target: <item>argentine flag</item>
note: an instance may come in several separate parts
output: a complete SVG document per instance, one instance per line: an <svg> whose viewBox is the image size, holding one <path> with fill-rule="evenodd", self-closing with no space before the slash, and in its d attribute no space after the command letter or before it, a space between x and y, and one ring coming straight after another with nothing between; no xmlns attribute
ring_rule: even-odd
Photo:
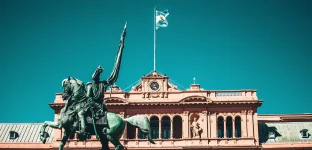
<svg viewBox="0 0 312 150"><path fill-rule="evenodd" d="M166 27L168 26L168 22L166 18L169 14L168 10L162 11L157 11L156 9L156 30L161 27Z"/></svg>

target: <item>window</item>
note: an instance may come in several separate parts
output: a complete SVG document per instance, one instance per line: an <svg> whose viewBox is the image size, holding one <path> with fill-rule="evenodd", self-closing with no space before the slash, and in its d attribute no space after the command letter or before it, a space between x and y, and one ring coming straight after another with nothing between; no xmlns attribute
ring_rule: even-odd
<svg viewBox="0 0 312 150"><path fill-rule="evenodd" d="M226 120L226 137L228 138L232 138L233 133L232 128L233 130L232 121L233 123L232 118L233 117L227 117Z"/></svg>
<svg viewBox="0 0 312 150"><path fill-rule="evenodd" d="M218 134L218 138L224 138L224 121L223 117L218 117L218 121L217 124L218 128L217 132Z"/></svg>
<svg viewBox="0 0 312 150"><path fill-rule="evenodd" d="M16 139L18 137L18 133L14 131L10 131L9 134L9 139Z"/></svg>
<svg viewBox="0 0 312 150"><path fill-rule="evenodd" d="M303 129L299 132L301 133L301 137L304 138L309 138L309 134L307 129Z"/></svg>
<svg viewBox="0 0 312 150"><path fill-rule="evenodd" d="M235 116L235 136L236 138L240 138L241 136L241 119L238 115L236 118Z"/></svg>

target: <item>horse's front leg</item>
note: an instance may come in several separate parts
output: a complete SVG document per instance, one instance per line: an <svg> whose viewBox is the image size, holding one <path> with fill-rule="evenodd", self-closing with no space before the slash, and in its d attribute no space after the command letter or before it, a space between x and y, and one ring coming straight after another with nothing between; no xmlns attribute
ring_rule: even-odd
<svg viewBox="0 0 312 150"><path fill-rule="evenodd" d="M44 125L48 126L52 128L61 129L62 127L62 125L58 122L45 121L44 124Z"/></svg>
<svg viewBox="0 0 312 150"><path fill-rule="evenodd" d="M49 127L60 129L61 127L61 126L58 122L54 123L56 122L45 121L41 128L40 133L40 139L43 143L44 145L46 141L47 136L46 138L45 134L45 130L47 126L51 126Z"/></svg>
<svg viewBox="0 0 312 150"><path fill-rule="evenodd" d="M64 147L68 139L71 132L69 130L65 130L64 133L64 135L61 141L60 145L59 150L63 150Z"/></svg>

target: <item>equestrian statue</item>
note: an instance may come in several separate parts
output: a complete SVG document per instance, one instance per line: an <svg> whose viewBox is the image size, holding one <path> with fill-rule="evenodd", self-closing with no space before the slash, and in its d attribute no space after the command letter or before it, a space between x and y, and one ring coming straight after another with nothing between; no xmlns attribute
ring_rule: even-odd
<svg viewBox="0 0 312 150"><path fill-rule="evenodd" d="M151 137L151 130L150 123L146 115L136 115L124 119L114 113L107 110L105 101L104 100L104 94L109 86L113 85L117 80L120 68L122 55L124 47L124 41L126 34L126 23L122 33L119 46L113 70L108 80L100 81L100 75L104 70L101 66L97 67L92 76L93 82L90 82L85 85L81 80L71 77L66 78L62 82L62 87L64 90L62 97L66 102L65 106L61 109L59 118L57 122L45 121L40 132L40 139L44 144L47 138L45 131L47 126L58 129L64 129L64 134L60 143L59 150L63 150L64 147L70 135L77 133L78 135L78 140L82 141L86 140L87 135L96 135L96 138L99 139L102 145L102 150L109 150L108 141L109 141L115 146L115 150L123 150L124 148L119 140L123 133L127 122L128 123L140 129L151 143L155 144Z"/></svg>

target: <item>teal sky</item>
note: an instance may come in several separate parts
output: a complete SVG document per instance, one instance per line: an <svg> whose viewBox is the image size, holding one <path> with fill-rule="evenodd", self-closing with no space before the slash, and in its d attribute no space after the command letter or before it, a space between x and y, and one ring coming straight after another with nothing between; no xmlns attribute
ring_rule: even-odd
<svg viewBox="0 0 312 150"><path fill-rule="evenodd" d="M157 29L157 68L158 72L168 75L171 79L179 84L179 88L183 90L189 87L194 76L203 89L218 90L257 89L258 97L264 101L263 105L258 109L259 114L306 113L311 113L312 75L312 0L263 0L259 1L241 0L187 0L183 1L173 0L101 0L83 1L79 0L71 1L49 0L0 0L0 101L0 122L42 122L46 120L53 120L53 110L47 105L54 101L55 93L61 92L61 81L70 75L85 82L91 81L91 75L99 64L105 69L101 78L106 79L112 70L124 22L128 21L127 35L119 78L116 84L124 89L135 82L142 76L153 70L153 10L156 5L161 10L168 9L170 13L168 17L169 27Z"/></svg>

